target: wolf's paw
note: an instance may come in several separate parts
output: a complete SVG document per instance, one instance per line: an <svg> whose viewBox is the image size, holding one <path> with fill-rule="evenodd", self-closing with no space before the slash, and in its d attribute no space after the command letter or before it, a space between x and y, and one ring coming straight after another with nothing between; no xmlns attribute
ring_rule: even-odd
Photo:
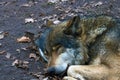
<svg viewBox="0 0 120 80"><path fill-rule="evenodd" d="M65 80L78 80L72 77L66 76L62 79Z"/></svg>

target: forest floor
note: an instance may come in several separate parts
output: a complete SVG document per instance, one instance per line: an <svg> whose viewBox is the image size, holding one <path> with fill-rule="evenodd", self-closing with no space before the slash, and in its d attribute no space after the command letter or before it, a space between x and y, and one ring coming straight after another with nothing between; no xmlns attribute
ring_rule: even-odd
<svg viewBox="0 0 120 80"><path fill-rule="evenodd" d="M51 21L55 22L59 20L59 21L63 21L76 15L78 15L81 17L87 16L106 15L111 16L118 19L120 18L120 4L119 6L120 0L70 0L63 2L51 3L46 0L0 0L0 80L43 80L44 76L45 75L41 75L44 71L46 68L46 63L44 62L35 54L37 52L30 50L32 49L26 49L31 45L28 43L19 43L18 44L17 39L21 37L26 33L24 32L30 32L36 34L40 33L40 32L44 31L44 29L43 25L46 24L47 21ZM19 61L21 64L20 66L19 63L16 67L16 65ZM31 56L29 55L34 54Z"/></svg>

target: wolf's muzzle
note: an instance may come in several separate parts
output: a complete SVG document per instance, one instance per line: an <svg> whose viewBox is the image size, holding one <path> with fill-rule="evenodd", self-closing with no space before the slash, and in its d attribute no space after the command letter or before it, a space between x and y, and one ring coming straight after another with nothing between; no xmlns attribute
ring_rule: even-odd
<svg viewBox="0 0 120 80"><path fill-rule="evenodd" d="M61 66L57 67L53 66L54 67L49 67L47 70L47 74L50 76L55 76L53 75L60 76L65 76L67 74L67 70L69 66L69 65L65 68L64 68Z"/></svg>

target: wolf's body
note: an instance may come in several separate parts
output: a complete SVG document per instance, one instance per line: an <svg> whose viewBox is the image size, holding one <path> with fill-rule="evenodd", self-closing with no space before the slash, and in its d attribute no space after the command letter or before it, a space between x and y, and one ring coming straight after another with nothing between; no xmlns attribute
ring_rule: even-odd
<svg viewBox="0 0 120 80"><path fill-rule="evenodd" d="M63 78L66 80L76 80L78 79L83 80L87 79L88 80L120 80L120 27L119 23L116 23L115 19L112 18L107 16L100 16L96 17L84 18L80 19L79 17L75 17L72 19L64 22L57 25L52 25L52 26L49 31L49 34L45 36L46 38L44 42L44 45L40 46L40 48L44 46L44 50L42 49L43 53L44 52L46 51L49 55L50 57L48 65L49 66L48 73L59 74L60 74L67 69L67 66L70 65L70 66L67 71L67 75L69 75Z"/></svg>

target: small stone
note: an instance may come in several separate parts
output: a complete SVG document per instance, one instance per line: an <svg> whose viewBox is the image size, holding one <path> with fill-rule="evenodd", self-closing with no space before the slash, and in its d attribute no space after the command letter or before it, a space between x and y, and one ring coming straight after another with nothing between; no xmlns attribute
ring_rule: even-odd
<svg viewBox="0 0 120 80"><path fill-rule="evenodd" d="M59 20L56 20L52 23L57 24L61 23L60 22Z"/></svg>
<svg viewBox="0 0 120 80"><path fill-rule="evenodd" d="M32 18L26 18L25 21L25 23L34 23L36 21Z"/></svg>
<svg viewBox="0 0 120 80"><path fill-rule="evenodd" d="M48 3L56 3L60 1L61 0L48 0Z"/></svg>
<svg viewBox="0 0 120 80"><path fill-rule="evenodd" d="M0 31L0 39L3 39L4 38L4 34L3 31Z"/></svg>
<svg viewBox="0 0 120 80"><path fill-rule="evenodd" d="M16 49L16 50L19 54L21 51L20 49Z"/></svg>
<svg viewBox="0 0 120 80"><path fill-rule="evenodd" d="M99 1L99 2L95 4L95 6L99 6L103 4L103 2Z"/></svg>

